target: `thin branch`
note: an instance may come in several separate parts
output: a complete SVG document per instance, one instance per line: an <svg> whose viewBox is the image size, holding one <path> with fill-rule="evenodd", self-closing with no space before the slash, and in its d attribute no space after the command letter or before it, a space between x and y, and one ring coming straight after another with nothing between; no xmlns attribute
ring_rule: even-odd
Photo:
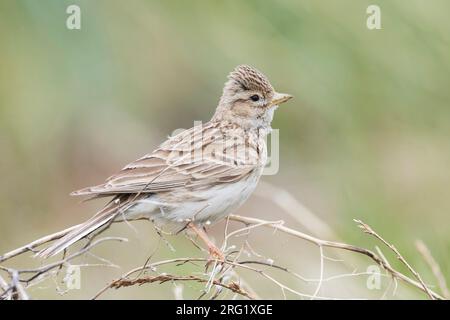
<svg viewBox="0 0 450 320"><path fill-rule="evenodd" d="M435 299L444 299L442 296L426 287L421 283L416 281L401 273L385 263L385 261L373 252L367 249L348 244L324 240L312 236L293 229L288 228L281 224L265 224L266 221L255 218L244 217L236 215L230 215L230 220L240 222L246 224L260 224L263 226L272 228L278 230L295 237L305 240L318 246L334 248L359 253L367 256L370 258L381 267L387 271L393 276L423 291L428 294L429 293Z"/></svg>
<svg viewBox="0 0 450 320"><path fill-rule="evenodd" d="M39 283L41 278L46 278L51 275L60 271L62 267L74 259L88 252L94 247L103 242L108 241L128 241L124 238L112 237L105 237L94 241L80 250L68 256L64 255L62 260L50 263L38 268L26 269L16 269L0 266L0 270L7 272L10 276L11 280L11 284L9 286L1 277L1 288L8 288L0 295L0 299L8 299L9 291L12 290L12 299L28 300L30 298L22 285L23 282L27 288L38 279ZM25 279L19 278L23 274L32 274L29 278ZM105 267L105 264L101 265Z"/></svg>
<svg viewBox="0 0 450 320"><path fill-rule="evenodd" d="M76 225L71 227L55 233L45 236L34 241L28 244L6 253L0 256L0 263L1 263L14 257L22 254L29 251L35 252L35 248L47 243L61 238L71 231L79 227L81 225Z"/></svg>
<svg viewBox="0 0 450 320"><path fill-rule="evenodd" d="M28 295L20 282L19 274L15 269L12 273L12 281L13 295L14 299L19 300L28 300L30 299Z"/></svg>
<svg viewBox="0 0 450 320"><path fill-rule="evenodd" d="M188 257L186 258L180 258L165 260L153 263L148 265L135 268L129 271L116 280L102 288L92 299L94 300L101 296L107 290L114 287L114 283L119 282L129 277L135 273L140 272L144 270L150 270L154 271L157 266L176 263L178 264L183 264L189 262L208 262L208 259L202 258L194 258ZM281 292L287 291L294 294L299 296L308 298L327 299L333 299L329 297L314 296L306 294L301 293L283 284L271 276L266 273L262 270L254 268L242 263L238 263L229 261L223 261L222 263L230 265L255 272L277 285L283 291Z"/></svg>
<svg viewBox="0 0 450 320"><path fill-rule="evenodd" d="M205 279L195 276L190 275L186 276L182 276L165 274L154 276L149 276L141 278L133 279L120 279L112 283L110 287L116 289L118 289L122 287L126 287L136 285L141 285L147 283L151 283L158 282L161 284L170 281L194 281L202 283L206 283L210 280ZM222 287L227 289L231 291L253 300L256 299L252 295L241 288L236 282L232 282L228 285L223 283L218 280L213 280L213 285Z"/></svg>
<svg viewBox="0 0 450 320"><path fill-rule="evenodd" d="M27 252L31 252L36 253L36 248L52 241L57 240L61 238L70 232L76 229L83 224L78 224L55 233L48 235L42 237L27 244L16 249L10 251L0 256L0 263L8 260ZM145 220L149 220L145 218L137 218L131 221ZM114 221L111 223L118 223L122 221ZM92 235L89 239L93 239ZM89 245L89 242L86 244ZM106 230L102 230L102 232Z"/></svg>
<svg viewBox="0 0 450 320"><path fill-rule="evenodd" d="M412 267L406 260L399 252L395 247L394 245L389 243L372 229L370 226L360 220L359 220L354 219L356 220L354 220L363 231L364 232L378 239L379 240L388 247L395 253L397 257L408 269L420 283L422 287L429 297L433 300L435 299L435 298L430 290L424 282L418 272L413 269Z"/></svg>
<svg viewBox="0 0 450 320"><path fill-rule="evenodd" d="M34 273L34 275L28 279L23 281L27 283L37 278L40 275L60 266L63 265L79 256L80 256L87 252L99 244L106 241L114 241L125 242L129 240L125 238L113 237L104 237L92 242L86 247L84 247L80 250L71 255L68 256L61 260L49 264L42 267L33 269L16 270L20 273Z"/></svg>
<svg viewBox="0 0 450 320"><path fill-rule="evenodd" d="M206 283L207 287L216 286L216 291L211 295L214 300L221 292L220 287L236 294L240 294L248 298L257 298L257 295L247 289L243 289L241 284L231 281L231 273L236 274L234 269L238 268L254 272L278 286L285 298L287 292L306 298L329 299L331 298L318 296L323 282L328 280L324 278L324 248L332 248L340 250L353 252L367 256L388 273L394 280L396 285L398 279L424 292L432 299L442 299L444 298L427 287L420 276L406 261L393 246L387 242L367 225L357 221L364 231L374 236L396 253L398 258L405 264L418 281L414 280L394 269L380 251L377 254L367 249L340 242L324 240L284 226L282 221L270 221L233 215L229 215L227 222L222 249L229 252L228 256L235 256L232 261L227 259L212 269L209 274L202 274L207 277L191 275L178 275L180 276L161 274L150 277L130 279L127 277L139 271L150 270L154 271L157 266L176 263L180 264L209 261L203 258L180 258L161 261L153 263L147 263L143 266L131 270L99 291L93 299L98 297L110 288L137 285L144 283L175 281L194 281ZM321 260L320 265L320 275L315 291L312 295L305 294L285 285L264 271L248 265L248 263L254 263L285 271L294 276L305 281L302 277L284 267L274 265L271 259L271 263L258 261L237 261L244 249L233 251L235 246L228 246L231 237L247 236L250 231L261 227L269 228L295 237L309 242L319 247ZM104 238L94 241L94 237L90 237L89 242L80 250L57 261L38 268L17 270L0 266L0 270L8 272L12 281L10 285L0 277L0 288L4 291L0 297L7 298L28 299L27 294L21 283L25 283L28 287L37 280L52 274L73 259L90 251L96 245L107 240L116 240L125 241L121 238ZM0 263L27 252L35 252L37 247L60 238L79 226L74 226L62 231L43 237L17 249L0 256ZM246 226L228 234L228 221L243 222ZM29 279L21 280L18 275L29 273L33 274ZM249 245L248 248L253 251Z"/></svg>
<svg viewBox="0 0 450 320"><path fill-rule="evenodd" d="M448 299L450 298L450 293L444 276L441 271L441 269L439 265L434 258L425 243L421 240L416 240L416 247L419 252L422 256L432 271L437 281L439 287L444 297Z"/></svg>
<svg viewBox="0 0 450 320"><path fill-rule="evenodd" d="M320 275L318 284L316 289L313 295L313 297L312 299L319 294L323 282L324 272L324 260L323 247L321 246L319 246L320 254Z"/></svg>

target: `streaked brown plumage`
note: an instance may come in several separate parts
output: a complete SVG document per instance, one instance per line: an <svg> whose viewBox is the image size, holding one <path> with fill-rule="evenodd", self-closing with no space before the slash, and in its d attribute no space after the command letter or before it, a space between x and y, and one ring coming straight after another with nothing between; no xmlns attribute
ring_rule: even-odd
<svg viewBox="0 0 450 320"><path fill-rule="evenodd" d="M95 197L111 196L113 198L104 208L78 228L39 253L40 256L46 257L56 254L100 227L114 219L131 219L145 215L161 225L171 225L181 229L188 225L199 232L197 226L209 221L213 222L229 214L246 200L256 186L266 161L267 153L265 138L271 129L270 124L275 108L292 97L288 95L276 93L267 78L254 68L242 64L230 73L214 116L209 122L184 131L161 144L159 148L124 167L121 171L107 179L105 183L74 192L72 195ZM220 255L212 244L208 242L210 250Z"/></svg>

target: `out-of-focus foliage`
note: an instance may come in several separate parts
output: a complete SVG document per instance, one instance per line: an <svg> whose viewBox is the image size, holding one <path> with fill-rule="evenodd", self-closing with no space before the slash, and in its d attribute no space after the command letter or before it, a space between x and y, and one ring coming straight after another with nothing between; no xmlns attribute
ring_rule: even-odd
<svg viewBox="0 0 450 320"><path fill-rule="evenodd" d="M0 2L0 252L5 251L45 234L86 219L101 206L101 202L81 204L67 195L72 190L99 182L128 162L150 151L175 129L191 127L194 120L207 121L215 108L227 73L240 63L252 64L266 73L277 90L293 94L296 99L277 110L273 126L280 129L280 172L276 175L262 178L288 190L331 225L344 240L363 245L373 245L354 225L352 217L366 221L397 246L430 283L434 279L413 246L418 237L426 242L446 275L450 275L450 169L450 37L449 2L444 0L376 1L382 11L382 30L369 31L366 27L366 7L374 1L255 1L111 1L7 0ZM238 213L274 219L286 218L277 208L252 199ZM81 6L82 30L67 30L66 25L66 7L72 3ZM263 233L253 239L253 244L261 253L276 252L275 241L266 241L272 235ZM142 297L173 297L169 289L157 285L144 290ZM183 237L172 239L179 250L171 256L198 252ZM288 257L280 257L286 265L302 265L301 252ZM133 263L142 263L154 244L144 243L141 259ZM110 297L133 297L132 291L122 291ZM135 251L122 244L123 248L107 252ZM288 251L296 246L289 241L284 244ZM308 262L317 266L318 260Z"/></svg>

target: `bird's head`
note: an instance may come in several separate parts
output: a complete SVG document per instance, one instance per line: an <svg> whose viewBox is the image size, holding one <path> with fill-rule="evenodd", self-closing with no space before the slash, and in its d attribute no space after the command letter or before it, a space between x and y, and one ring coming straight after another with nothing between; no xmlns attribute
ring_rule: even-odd
<svg viewBox="0 0 450 320"><path fill-rule="evenodd" d="M272 120L274 111L278 105L287 101L293 97L291 95L276 92L265 75L254 68L246 65L240 65L233 70L229 75L224 87L222 96L213 119L218 120L225 120L242 126L246 128L260 128L269 127Z"/></svg>

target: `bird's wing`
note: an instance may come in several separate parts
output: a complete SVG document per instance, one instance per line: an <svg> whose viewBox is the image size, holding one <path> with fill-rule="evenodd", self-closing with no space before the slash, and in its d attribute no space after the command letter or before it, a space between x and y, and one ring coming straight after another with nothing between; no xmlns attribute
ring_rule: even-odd
<svg viewBox="0 0 450 320"><path fill-rule="evenodd" d="M209 122L184 131L164 142L159 148L124 167L119 173L108 178L104 184L86 188L72 193L72 195L90 195L95 197L128 193L153 193L171 191L181 188L187 189L237 181L249 175L256 167L260 166L260 145L251 139L239 133L235 135L224 134L223 128L216 123Z"/></svg>

